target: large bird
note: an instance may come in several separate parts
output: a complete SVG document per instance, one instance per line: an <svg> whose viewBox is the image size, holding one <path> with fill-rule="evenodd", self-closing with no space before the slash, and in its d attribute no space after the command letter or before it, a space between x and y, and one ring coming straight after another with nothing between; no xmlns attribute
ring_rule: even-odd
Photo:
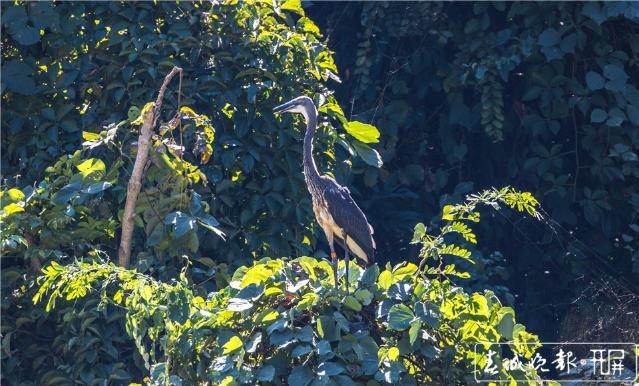
<svg viewBox="0 0 639 386"><path fill-rule="evenodd" d="M334 241L338 242L345 251L345 266L346 290L348 294L348 280L349 252L353 254L367 265L374 263L375 247L375 242L373 238L373 230L362 211L353 200L348 189L340 185L331 177L319 174L313 155L313 139L317 126L317 110L312 100L305 96L301 96L272 109L276 113L298 113L303 115L307 126L303 144L303 165L306 184L312 198L313 210L317 221L325 233L329 245L333 267L336 289L338 285L337 262L338 262L334 247Z"/></svg>

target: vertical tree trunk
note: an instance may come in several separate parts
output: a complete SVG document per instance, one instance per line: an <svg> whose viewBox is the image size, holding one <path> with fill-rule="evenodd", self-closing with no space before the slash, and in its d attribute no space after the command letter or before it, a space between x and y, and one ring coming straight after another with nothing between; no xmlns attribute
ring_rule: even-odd
<svg viewBox="0 0 639 386"><path fill-rule="evenodd" d="M132 236L135 225L134 223L136 202L142 186L142 174L148 158L150 143L160 111L164 94L168 84L175 74L179 73L182 74L182 69L178 67L174 67L165 78L153 107L145 112L142 125L139 136L137 153L132 173L128 183L126 200L122 219L121 234L121 239L118 254L118 260L121 267L128 268L130 261Z"/></svg>

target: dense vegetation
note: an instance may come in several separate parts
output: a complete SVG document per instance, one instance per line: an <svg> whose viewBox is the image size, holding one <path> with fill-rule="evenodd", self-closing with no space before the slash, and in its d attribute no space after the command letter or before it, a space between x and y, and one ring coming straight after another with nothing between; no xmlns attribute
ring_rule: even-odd
<svg viewBox="0 0 639 386"><path fill-rule="evenodd" d="M637 63L638 3L396 3L302 4L289 0L284 2L2 3L2 187L0 223L2 234L2 382L22 385L155 383L234 382L308 384L316 375L322 383L470 383L474 364L485 365L485 355L474 355L474 343L483 340L513 341L512 350L530 358L538 340L517 319L546 338L604 338L602 330L576 330L570 322L583 317L591 329L598 318L615 327L608 340L630 341L637 338L636 322L622 316L637 306L639 197L636 193L639 105ZM321 169L347 185L374 225L380 262L365 270L351 266L352 297L334 289L322 233L315 224L301 170L301 126L297 119L273 117L272 106L302 93L313 97L321 113L316 154ZM133 256L130 267L115 267L124 202L144 113L173 65L184 70L168 87L136 210ZM479 204L513 208L542 221L519 222L500 209L479 221ZM532 191L535 196L509 188L469 194L487 187L510 185ZM535 379L534 370L523 374L503 372L501 378ZM588 312L611 300L614 307L607 313Z"/></svg>
<svg viewBox="0 0 639 386"><path fill-rule="evenodd" d="M479 2L474 4L438 3L355 2L340 7L317 3L308 11L326 33L344 82L335 88L338 99L347 103L354 118L375 123L383 132L378 148L385 164L380 169L354 168L355 184L367 193L361 199L382 239L385 255L400 260L406 257L405 237L412 224L424 218L434 218L442 204L460 199L464 194L487 187L513 185L532 192L541 202L550 223L541 227L495 219L502 226L482 225L483 249L473 250L480 261L475 276L488 285L504 284L516 299L524 319L547 340L568 339L638 340L636 325L626 314L637 309L639 273L638 173L639 77L639 2ZM597 311L602 304L615 304L610 311ZM569 324L551 322L571 319ZM550 281L554 286L539 285Z"/></svg>
<svg viewBox="0 0 639 386"><path fill-rule="evenodd" d="M226 385L237 383L306 385L331 384L349 385L368 383L407 384L475 382L475 366L484 368L487 354L476 349L478 342L510 342L513 351L529 360L539 345L538 338L516 323L513 308L504 307L492 291L468 294L452 283L451 278L470 276L443 260L452 257L471 260L467 249L448 241L453 234L469 243L477 243L476 236L468 225L479 221L478 205L483 204L498 209L504 204L538 217L537 200L508 188L470 196L464 204L446 207L442 217L446 222L439 235L428 235L422 223L416 227L412 242L421 245L421 264L406 263L381 271L377 264L365 270L352 265L349 275L352 295L344 295L345 282L335 283L331 263L304 256L291 261L265 258L235 271L227 287L201 297L183 272L177 282L167 285L137 271L129 271L108 262L77 262L64 267L55 262L43 269L44 279L34 298L35 303L46 300L46 310L52 310L57 302L82 298L96 291L101 300L99 307L120 306L126 310L126 331L134 340L150 372L150 383L159 385L209 382ZM493 379L536 379L534 367L509 371L503 368ZM345 268L343 263L340 269L344 280Z"/></svg>

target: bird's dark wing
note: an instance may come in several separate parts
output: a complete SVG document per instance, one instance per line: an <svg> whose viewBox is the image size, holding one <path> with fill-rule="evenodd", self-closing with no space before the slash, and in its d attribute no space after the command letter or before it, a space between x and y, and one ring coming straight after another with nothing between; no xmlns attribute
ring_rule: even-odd
<svg viewBox="0 0 639 386"><path fill-rule="evenodd" d="M366 254L368 258L368 263L374 262L375 244L372 236L373 229L368 222L364 214L352 198L348 189L333 182L327 186L323 192L324 200L333 219L337 226L344 230L347 235L354 240L357 244ZM341 238L342 235L335 235Z"/></svg>

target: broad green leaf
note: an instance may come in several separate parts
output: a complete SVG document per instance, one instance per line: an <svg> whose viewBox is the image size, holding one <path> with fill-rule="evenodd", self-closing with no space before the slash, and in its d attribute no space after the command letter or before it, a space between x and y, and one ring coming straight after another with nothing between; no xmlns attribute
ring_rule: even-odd
<svg viewBox="0 0 639 386"><path fill-rule="evenodd" d="M409 341L411 345L413 345L419 336L421 332L422 321L418 320L414 320L410 325L409 334Z"/></svg>
<svg viewBox="0 0 639 386"><path fill-rule="evenodd" d="M537 336L526 331L524 326L520 324L516 324L513 329L513 344L515 348L515 351L527 359L531 358L537 348L542 347Z"/></svg>
<svg viewBox="0 0 639 386"><path fill-rule="evenodd" d="M315 272L315 267L317 264L317 260L313 258L306 256L304 256L297 259L297 260L302 267L306 272L311 280L316 280L317 276Z"/></svg>
<svg viewBox="0 0 639 386"><path fill-rule="evenodd" d="M423 223L419 223L417 224L416 224L411 242L413 244L420 242L422 239L426 234L426 227Z"/></svg>
<svg viewBox="0 0 639 386"><path fill-rule="evenodd" d="M342 109L338 104L334 103L326 103L319 108L319 112L327 114L333 118L337 119L343 123L344 124L348 123L347 122L344 113Z"/></svg>
<svg viewBox="0 0 639 386"><path fill-rule="evenodd" d="M109 182L103 181L105 182L98 182L94 183L83 189L82 190L83 193L92 194L96 194L101 192L111 187L113 185Z"/></svg>
<svg viewBox="0 0 639 386"><path fill-rule="evenodd" d="M345 298L344 303L345 306L357 312L361 311L362 307L362 306L359 302L355 297L349 295Z"/></svg>
<svg viewBox="0 0 639 386"><path fill-rule="evenodd" d="M471 314L481 316L488 318L490 315L490 309L489 309L486 297L478 293L474 293L471 298L470 309Z"/></svg>
<svg viewBox="0 0 639 386"><path fill-rule="evenodd" d="M381 157L377 151L373 149L369 146L363 143L357 141L353 141L352 146L365 163L376 168L380 168L383 164Z"/></svg>
<svg viewBox="0 0 639 386"><path fill-rule="evenodd" d="M605 121L607 117L607 112L599 108L596 108L592 110L590 117L590 121L593 123L600 123Z"/></svg>
<svg viewBox="0 0 639 386"><path fill-rule="evenodd" d="M354 294L356 299L358 300L365 306L369 305L372 302L373 298L373 294L367 289L358 289Z"/></svg>
<svg viewBox="0 0 639 386"><path fill-rule="evenodd" d="M363 143L378 143L379 141L380 132L378 130L375 126L357 121L351 121L344 124L345 130L352 136Z"/></svg>
<svg viewBox="0 0 639 386"><path fill-rule="evenodd" d="M391 271L387 270L384 271L380 273L378 280L378 285L385 290L388 290L393 283L393 275Z"/></svg>
<svg viewBox="0 0 639 386"><path fill-rule="evenodd" d="M305 345L300 345L295 347L291 353L291 354L294 358L298 358L309 353L313 351L313 348L309 345L307 344L303 344Z"/></svg>
<svg viewBox="0 0 639 386"><path fill-rule="evenodd" d="M85 178L92 174L97 173L93 178L101 178L104 174L106 172L106 168L105 164L102 160L93 158L92 159L88 159L77 165L77 169L80 171L84 178Z"/></svg>
<svg viewBox="0 0 639 386"><path fill-rule="evenodd" d="M83 130L82 135L83 140L88 141L95 141L100 139L101 138L100 134L95 133L91 132L84 131Z"/></svg>
<svg viewBox="0 0 639 386"><path fill-rule="evenodd" d="M223 355L227 355L243 347L243 344L240 338L236 335L233 335L223 346Z"/></svg>
<svg viewBox="0 0 639 386"><path fill-rule="evenodd" d="M391 361L397 361L399 357L400 353L399 349L396 347L391 347L390 349L389 347L387 354L387 358Z"/></svg>
<svg viewBox="0 0 639 386"><path fill-rule="evenodd" d="M8 216L12 215L16 213L24 212L24 208L18 204L14 203L10 203L2 208L4 216Z"/></svg>
<svg viewBox="0 0 639 386"><path fill-rule="evenodd" d="M140 294L143 299L148 302L149 301L150 301L153 296L153 290L151 286L147 285L143 285L140 291Z"/></svg>
<svg viewBox="0 0 639 386"><path fill-rule="evenodd" d="M380 270L378 265L374 263L374 265L369 266L362 274L360 281L360 285L363 286L367 286L372 285L376 281L380 274Z"/></svg>
<svg viewBox="0 0 639 386"><path fill-rule="evenodd" d="M455 219L454 214L456 211L454 206L452 205L445 205L443 208L442 218L443 220L452 221Z"/></svg>
<svg viewBox="0 0 639 386"><path fill-rule="evenodd" d="M335 324L334 318L326 315L321 315L317 320L317 330L320 337L329 341L334 341L339 339L339 332L336 327L336 322Z"/></svg>
<svg viewBox="0 0 639 386"><path fill-rule="evenodd" d="M255 323L259 325L268 325L273 322L279 317L279 313L275 310L271 309L265 309L255 316L254 319Z"/></svg>
<svg viewBox="0 0 639 386"><path fill-rule="evenodd" d="M220 383L219 385L222 386L237 386L239 385L237 381L232 377L234 376L226 376Z"/></svg>
<svg viewBox="0 0 639 386"><path fill-rule="evenodd" d="M557 30L553 28L548 28L542 32L539 36L539 44L546 47L553 46L559 44L561 38L561 34Z"/></svg>
<svg viewBox="0 0 639 386"><path fill-rule="evenodd" d="M240 287L244 287L253 284L259 284L263 282L274 274L274 271L266 266L265 264L257 264L256 266L250 267L244 276L241 282Z"/></svg>
<svg viewBox="0 0 639 386"><path fill-rule="evenodd" d="M598 73L593 71L589 71L586 75L586 83L589 89L593 91L595 91L603 88L605 83L605 81L603 77Z"/></svg>
<svg viewBox="0 0 639 386"><path fill-rule="evenodd" d="M234 298L230 298L228 304L228 308L227 306L228 311L236 312L240 312L245 311L253 307L253 303L245 299Z"/></svg>
<svg viewBox="0 0 639 386"><path fill-rule="evenodd" d="M12 188L6 191L0 192L0 196L2 201L2 205L6 205L9 203L17 203L21 201L24 201L25 197L24 193L20 190L16 188Z"/></svg>
<svg viewBox="0 0 639 386"><path fill-rule="evenodd" d="M327 377L338 375L346 371L346 369L340 364L333 362L321 362L317 367L317 374L322 377L326 376Z"/></svg>
<svg viewBox="0 0 639 386"><path fill-rule="evenodd" d="M318 302L319 298L319 297L316 293L312 292L308 292L303 295L302 299L297 305L297 310L300 311L306 310L311 308Z"/></svg>
<svg viewBox="0 0 639 386"><path fill-rule="evenodd" d="M81 187L81 183L75 182L66 185L53 195L52 201L57 204L66 204L70 199L74 197L79 193Z"/></svg>
<svg viewBox="0 0 639 386"><path fill-rule="evenodd" d="M314 378L314 374L311 370L307 365L301 365L303 366L298 366L293 369L287 379L289 385L304 386L309 385Z"/></svg>
<svg viewBox="0 0 639 386"><path fill-rule="evenodd" d="M196 224L195 219L183 212L179 211L175 211L166 215L163 221L165 225L171 225L175 238L179 238L183 236L189 232L195 230Z"/></svg>
<svg viewBox="0 0 639 386"><path fill-rule="evenodd" d="M391 307L388 314L388 325L390 329L400 331L406 330L411 324L415 317L413 313L410 308L403 304L396 304Z"/></svg>
<svg viewBox="0 0 639 386"><path fill-rule="evenodd" d="M405 263L400 266L393 271L392 275L395 282L403 280L407 278L412 277L417 273L418 269L417 265L410 263Z"/></svg>
<svg viewBox="0 0 639 386"><path fill-rule="evenodd" d="M500 335L502 335L505 339L509 340L513 340L513 330L515 325L514 318L514 312L512 308L508 307L503 307L498 311L498 315L496 328Z"/></svg>
<svg viewBox="0 0 639 386"><path fill-rule="evenodd" d="M257 379L258 380L262 382L269 382L273 380L275 373L275 369L272 365L267 365L262 367L257 371L256 377Z"/></svg>

